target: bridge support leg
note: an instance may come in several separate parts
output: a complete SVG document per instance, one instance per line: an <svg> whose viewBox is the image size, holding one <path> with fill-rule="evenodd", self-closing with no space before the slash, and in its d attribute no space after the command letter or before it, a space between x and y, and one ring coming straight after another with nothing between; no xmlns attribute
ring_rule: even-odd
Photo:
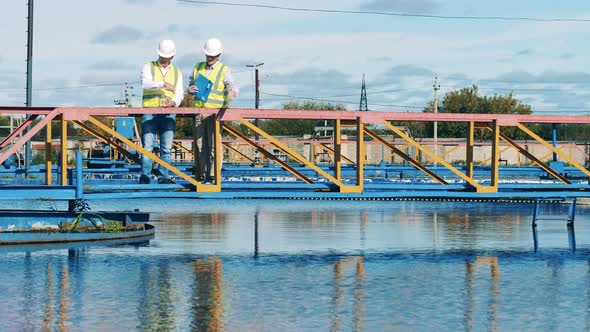
<svg viewBox="0 0 590 332"><path fill-rule="evenodd" d="M575 230L572 224L568 224L568 240L571 251L575 251L576 249Z"/></svg>
<svg viewBox="0 0 590 332"><path fill-rule="evenodd" d="M534 248L534 252L537 252L538 248L538 241L537 224L537 220L539 213L539 198L536 198L534 204L533 215L532 222L531 227L532 225L533 242Z"/></svg>
<svg viewBox="0 0 590 332"><path fill-rule="evenodd" d="M575 231L574 224L575 217L576 203L576 199L575 197L569 207L568 212L567 229L568 227L568 238L570 249L573 251L577 250L576 249Z"/></svg>
<svg viewBox="0 0 590 332"><path fill-rule="evenodd" d="M567 225L573 227L575 218L576 204L576 199L575 197L569 207Z"/></svg>
<svg viewBox="0 0 590 332"><path fill-rule="evenodd" d="M537 220L539 215L539 198L535 198L533 213L532 223L532 227L535 228L536 228L537 224Z"/></svg>

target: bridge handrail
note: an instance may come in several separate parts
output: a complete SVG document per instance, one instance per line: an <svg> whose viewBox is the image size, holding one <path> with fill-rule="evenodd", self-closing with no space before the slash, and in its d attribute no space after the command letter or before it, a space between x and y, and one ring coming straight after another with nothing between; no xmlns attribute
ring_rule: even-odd
<svg viewBox="0 0 590 332"><path fill-rule="evenodd" d="M355 120L359 118L365 123L381 123L385 121L452 122L491 122L496 121L499 126L514 126L518 123L549 123L590 124L590 116L578 115L556 115L492 114L452 113L392 112L333 111L307 110L258 109L244 108L215 109L195 108L130 108L108 107L22 107L0 106L0 114L32 114L45 115L55 109L59 109L65 120L85 120L90 116L135 116L145 114L175 114L180 115L217 114L220 121L236 121L241 118L252 119L306 119L329 120L337 119L346 120Z"/></svg>

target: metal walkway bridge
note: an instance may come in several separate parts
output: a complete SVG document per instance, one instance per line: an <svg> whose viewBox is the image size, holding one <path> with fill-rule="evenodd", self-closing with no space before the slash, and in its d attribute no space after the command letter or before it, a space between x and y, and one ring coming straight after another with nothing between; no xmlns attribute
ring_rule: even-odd
<svg viewBox="0 0 590 332"><path fill-rule="evenodd" d="M470 114L287 110L162 108L0 107L1 115L26 115L26 120L0 143L0 163L4 162L38 134L45 137L44 151L35 151L45 156L42 183L27 185L14 183L0 186L0 198L57 199L70 200L84 198L151 197L231 198L342 199L462 199L533 200L537 198L567 198L590 197L589 170L555 143L544 140L529 127L534 124L590 124L590 116L559 116L492 114ZM192 174L192 164L169 164L101 121L102 117L138 116L145 113L160 114L175 113L179 116L215 115L214 130L215 145L214 180L212 184L199 182ZM68 165L68 150L69 142L67 126L77 126L125 157L128 164L139 163L136 152L149 157L157 164L166 168L179 179L175 185L140 185L136 183L106 183L86 181L83 174L93 171L84 166L81 153L77 154L75 165ZM297 149L287 139L271 135L253 124L253 119L323 120L331 122L333 131L331 139L313 143L327 158L321 162ZM468 137L456 137L463 141L464 159L461 165L453 164L443 155L434 152L431 143L417 141L395 123L436 122L464 123L468 129ZM387 174L387 165L366 165L367 145L378 144L404 162L406 174L420 174L420 181L401 179L394 181L380 181L374 174ZM501 172L508 168L501 165L501 152L512 149L529 161L529 166L518 167L516 173L523 175L541 174L548 180L526 183L500 181ZM489 131L491 137L484 146L488 151L485 168L480 167L474 156L476 144L474 134L477 128ZM545 150L542 155L537 155L502 131L508 127L516 128ZM221 175L230 174L235 179L242 175L265 174L270 170L282 172L282 178L259 176L256 181L236 181ZM249 163L239 168L223 158L224 153L238 155ZM271 167L256 167L254 154L261 155ZM55 167L50 156L57 151L61 163ZM56 135L51 129L54 122L59 122L62 130ZM192 147L181 146L191 163ZM560 162L546 161L547 152L554 155ZM563 171L565 167L578 178L576 182ZM222 131L231 136L231 142L222 139ZM344 152L344 144L354 147L348 153ZM236 144L247 146L247 150L239 150ZM58 148L53 147L54 138L59 141ZM343 131L352 134L343 139ZM382 166L383 172L374 170ZM379 131L372 129L377 124Z"/></svg>

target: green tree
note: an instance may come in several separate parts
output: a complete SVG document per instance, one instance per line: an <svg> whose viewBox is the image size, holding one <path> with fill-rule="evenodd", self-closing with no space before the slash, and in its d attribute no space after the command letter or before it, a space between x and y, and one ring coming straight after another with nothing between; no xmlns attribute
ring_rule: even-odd
<svg viewBox="0 0 590 332"><path fill-rule="evenodd" d="M473 86L464 88L447 93L444 97L438 110L441 113L467 113L490 114L531 114L532 110L530 105L524 104L514 97L511 91L506 95L480 96L478 87L474 84ZM440 137L465 137L467 134L467 123L457 122L440 122L438 125ZM516 128L503 128L502 131L509 136L516 139L524 138L524 133L516 130ZM428 123L426 129L432 138L433 132L433 123ZM433 101L431 101L428 107L424 109L424 112L433 113ZM479 134L480 140L488 136L485 130L480 130Z"/></svg>
<svg viewBox="0 0 590 332"><path fill-rule="evenodd" d="M269 119L267 120L260 121L259 125L261 129L272 135L285 135L302 136L306 134L312 134L315 126L324 125L323 120L320 124L317 120L304 120L282 119ZM282 105L284 110L316 110L339 111L346 110L346 106L339 104L334 104L323 102L319 102L308 100L303 101L290 101ZM330 122L328 125L332 125Z"/></svg>

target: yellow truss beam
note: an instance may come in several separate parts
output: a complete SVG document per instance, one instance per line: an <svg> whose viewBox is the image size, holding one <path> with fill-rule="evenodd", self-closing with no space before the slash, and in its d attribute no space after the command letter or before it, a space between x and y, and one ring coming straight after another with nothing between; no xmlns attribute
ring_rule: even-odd
<svg viewBox="0 0 590 332"><path fill-rule="evenodd" d="M492 160L492 157L490 157L485 159L481 162L478 164L481 166L485 165ZM514 147L511 146L510 146L503 148L500 152L499 150L500 155L510 149Z"/></svg>
<svg viewBox="0 0 590 332"><path fill-rule="evenodd" d="M223 143L224 146L228 149L234 152L239 156L240 156L250 162L254 162L254 159L251 158L246 155L237 149L233 147L228 143ZM226 127L227 126L224 126L224 130Z"/></svg>
<svg viewBox="0 0 590 332"><path fill-rule="evenodd" d="M492 158L491 165L491 184L490 188L496 188L496 192L498 187L499 179L499 147L500 127L495 119L491 124L492 138L492 143L491 147L492 151L491 154Z"/></svg>
<svg viewBox="0 0 590 332"><path fill-rule="evenodd" d="M338 186L341 192L358 193L362 192L362 186L363 176L362 171L364 156L364 154L357 153L357 186L347 186L335 177L331 175L308 160L290 148L286 145L248 121L244 119L240 119L240 123L259 135L264 137L272 144L284 153L288 155L293 159L312 169L324 177ZM357 150L361 153L364 151L362 141L362 125L359 120L356 128L360 128L359 134L357 140Z"/></svg>
<svg viewBox="0 0 590 332"><path fill-rule="evenodd" d="M197 192L219 192L221 189L220 181L216 181L216 185L203 185L198 181L164 161L157 156L123 136L93 117L89 116L88 121L92 123L102 130L114 137L120 140L132 148L138 151L152 160L195 186Z"/></svg>
<svg viewBox="0 0 590 332"><path fill-rule="evenodd" d="M72 121L73 123L82 128L82 129L96 137L103 142L115 148L119 152L123 153L126 158L136 163L140 163L140 158L127 151L125 147L118 143L119 142L109 140L105 135L103 135L99 132L80 121Z"/></svg>
<svg viewBox="0 0 590 332"><path fill-rule="evenodd" d="M571 182L560 174L554 170L541 160L537 158L524 148L519 145L504 134L501 133L500 136L505 142L514 148L527 158L535 163L544 170L562 182L567 184L571 184Z"/></svg>
<svg viewBox="0 0 590 332"><path fill-rule="evenodd" d="M464 180L468 183L475 187L478 192L490 192L490 189L496 191L497 188L484 187L471 178L467 176L447 162L444 159L440 158L420 144L407 135L405 133L389 123L389 121L384 121L383 124L403 139L407 141L411 145L439 163L447 168L459 177Z"/></svg>
<svg viewBox="0 0 590 332"><path fill-rule="evenodd" d="M563 150L567 148L569 151L569 157L571 158L573 154L572 155L572 151L571 144L568 146L563 145L556 148L562 150ZM552 158L552 156L553 152L549 152L539 158L541 160L547 160L551 158Z"/></svg>
<svg viewBox="0 0 590 332"><path fill-rule="evenodd" d="M60 143L61 147L60 156L61 161L60 172L60 184L64 187L67 183L67 169L68 165L67 154L67 143L68 139L67 132L67 122L62 115L60 120L61 128L61 134Z"/></svg>
<svg viewBox="0 0 590 332"><path fill-rule="evenodd" d="M226 124L223 124L223 128L232 135L239 139L243 140L247 144L261 152L264 156L278 164L286 170L290 172L298 178L308 184L313 184L314 182L310 179L280 159L260 145L246 136L242 134L234 128Z"/></svg>
<svg viewBox="0 0 590 332"><path fill-rule="evenodd" d="M193 152L187 148L182 145L182 144L178 142L174 142L172 143L173 147L174 147L183 151L189 155L190 157L194 158Z"/></svg>
<svg viewBox="0 0 590 332"><path fill-rule="evenodd" d="M338 181L342 181L342 176L341 167L342 163L341 142L341 132L342 124L340 119L336 119L334 122L334 129L333 133L334 137L334 176Z"/></svg>
<svg viewBox="0 0 590 332"><path fill-rule="evenodd" d="M405 153L406 152L404 151L409 149L409 146L405 145L403 146L399 148L397 148L401 151ZM397 155L397 153L391 153L389 154L385 156L384 155L384 159L388 159Z"/></svg>
<svg viewBox="0 0 590 332"><path fill-rule="evenodd" d="M445 180L433 172L405 153L391 144L381 137L372 131L366 128L364 130L366 134L375 140L379 142L385 146L399 156L408 162L413 166L420 170L432 178L436 181L441 184L449 184Z"/></svg>
<svg viewBox="0 0 590 332"><path fill-rule="evenodd" d="M575 167L581 171L588 176L590 176L590 172L584 167L576 162L571 158L544 140L525 126L518 122L517 127L526 133L541 144L557 154L563 160Z"/></svg>
<svg viewBox="0 0 590 332"><path fill-rule="evenodd" d="M319 148L327 152L333 156L334 156L335 153L333 149L329 147L324 143L321 143L317 145ZM347 162L354 165L354 162L345 156L341 155L341 158Z"/></svg>
<svg viewBox="0 0 590 332"><path fill-rule="evenodd" d="M457 145L451 148L452 149L447 150L441 154L439 152L439 157L444 159L445 157L456 150L460 148L460 145ZM427 165L433 164L433 162L426 162L428 163L424 163Z"/></svg>
<svg viewBox="0 0 590 332"><path fill-rule="evenodd" d="M474 140L475 122L471 121L468 124L468 130L467 134L468 134L466 141L466 174L469 178L473 178L474 156Z"/></svg>

